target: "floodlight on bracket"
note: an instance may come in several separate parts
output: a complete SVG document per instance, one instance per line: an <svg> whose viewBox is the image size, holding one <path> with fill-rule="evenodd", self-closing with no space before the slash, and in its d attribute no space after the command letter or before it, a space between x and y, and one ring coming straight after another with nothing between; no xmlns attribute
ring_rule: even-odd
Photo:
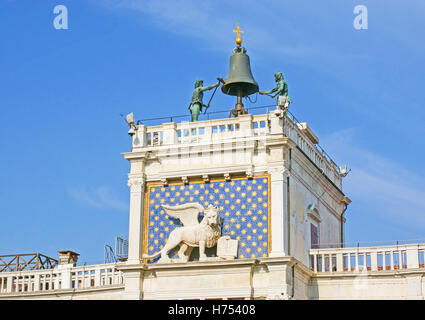
<svg viewBox="0 0 425 320"><path fill-rule="evenodd" d="M339 167L339 175L342 177L346 177L351 170L350 168L349 171L346 165L342 165L340 166Z"/></svg>
<svg viewBox="0 0 425 320"><path fill-rule="evenodd" d="M136 123L135 121L133 112L130 112L130 113L126 115L124 119L125 119L126 123L129 125L130 129L128 132L129 135L132 136L135 134L138 129L137 125L139 125L141 121L139 120L138 119ZM120 114L122 118L123 116L124 118L123 114Z"/></svg>

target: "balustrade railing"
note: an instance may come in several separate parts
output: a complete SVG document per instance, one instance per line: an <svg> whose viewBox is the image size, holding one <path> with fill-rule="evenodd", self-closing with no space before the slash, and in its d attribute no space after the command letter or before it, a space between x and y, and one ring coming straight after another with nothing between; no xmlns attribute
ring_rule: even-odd
<svg viewBox="0 0 425 320"><path fill-rule="evenodd" d="M232 140L239 137L249 137L264 136L272 132L283 131L284 135L292 139L307 157L339 188L341 188L341 178L335 163L328 157L324 150L315 145L302 131L299 127L295 118L290 115L286 114L282 121L272 123L271 116L275 116L271 113L241 116L237 118L228 118L190 122L183 122L177 123L171 122L147 127L143 126L139 126L140 131L134 139L134 148L181 144L209 142L228 140ZM273 125L281 128L272 128Z"/></svg>
<svg viewBox="0 0 425 320"><path fill-rule="evenodd" d="M288 116L284 118L284 132L285 136L291 138L296 144L313 163L339 188L341 189L341 179L335 165L335 163L333 167L331 160L327 158L327 156L323 150L319 150L316 145L311 142L301 131L298 127L296 122Z"/></svg>
<svg viewBox="0 0 425 320"><path fill-rule="evenodd" d="M53 269L45 270L24 271L14 272L4 272L0 273L0 294L19 293L46 292L64 289L75 289L75 290L101 287L105 287L123 284L123 279L122 272L116 269L116 264L102 264L98 265L74 267L65 265Z"/></svg>
<svg viewBox="0 0 425 320"><path fill-rule="evenodd" d="M315 272L357 272L374 271L397 270L407 269L424 268L424 258L425 244L408 244L406 245L400 245L376 247L341 248L327 249L310 249L310 268Z"/></svg>
<svg viewBox="0 0 425 320"><path fill-rule="evenodd" d="M146 142L144 146L159 146L171 144L199 143L220 140L232 139L238 137L261 136L270 132L270 122L268 119L268 114L251 116L245 121L240 121L240 118L228 118L202 121L192 122L170 123L159 126L154 126L146 127Z"/></svg>

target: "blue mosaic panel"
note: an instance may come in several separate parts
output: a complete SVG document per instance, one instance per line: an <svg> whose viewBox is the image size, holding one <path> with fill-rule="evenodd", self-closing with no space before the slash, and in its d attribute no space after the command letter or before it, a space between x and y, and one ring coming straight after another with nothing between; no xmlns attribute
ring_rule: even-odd
<svg viewBox="0 0 425 320"><path fill-rule="evenodd" d="M228 235L233 239L239 240L238 258L248 258L267 257L269 250L269 176L262 176L251 179L234 179L230 181L213 181L209 183L202 182L165 186L148 186L147 192L148 210L145 217L145 241L146 245L144 252L150 254L160 251L163 247L171 231L178 226L182 226L180 220L169 216L162 207L163 204L172 206L184 204L190 202L198 202L206 208L210 204L218 207L220 216L223 220L222 227L222 235ZM171 258L177 257L178 247L168 253ZM156 262L159 258L148 260L149 263ZM203 217L202 213L199 213L199 222Z"/></svg>

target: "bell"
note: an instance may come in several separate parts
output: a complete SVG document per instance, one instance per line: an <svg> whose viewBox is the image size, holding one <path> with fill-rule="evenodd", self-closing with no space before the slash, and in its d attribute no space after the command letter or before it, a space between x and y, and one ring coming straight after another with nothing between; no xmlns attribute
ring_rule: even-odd
<svg viewBox="0 0 425 320"><path fill-rule="evenodd" d="M221 88L223 93L229 95L237 96L237 102L234 109L230 111L229 117L233 116L236 117L239 115L247 113L244 108L241 98L260 91L257 83L254 79L251 72L249 56L246 53L246 49L237 42L238 46L233 49L233 54L230 58L230 65L228 74Z"/></svg>
<svg viewBox="0 0 425 320"><path fill-rule="evenodd" d="M259 91L259 88L257 83L254 79L251 72L249 56L244 52L246 52L245 48L239 46L234 49L234 53L230 58L230 65L228 74L226 78L225 83L221 88L222 92L228 95L244 97Z"/></svg>

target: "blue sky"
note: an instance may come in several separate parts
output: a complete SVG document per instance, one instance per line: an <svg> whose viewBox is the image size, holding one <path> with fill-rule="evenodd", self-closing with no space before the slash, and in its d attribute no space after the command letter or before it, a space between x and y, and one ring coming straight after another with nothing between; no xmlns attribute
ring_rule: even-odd
<svg viewBox="0 0 425 320"><path fill-rule="evenodd" d="M238 21L243 31L243 43L250 56L253 74L262 91L274 87L273 74L278 70L284 74L294 101L290 108L299 120L307 122L320 138L320 144L338 164L347 164L352 170L345 179L343 190L353 201L347 210L346 242L425 238L425 219L424 110L423 95L425 63L425 2L421 0L398 1L386 0L353 1L349 0L223 1L155 1L117 0L61 1L2 0L0 4L0 120L1 173L0 178L1 227L0 254L38 252L57 258L57 250L70 249L81 253L80 262L98 263L103 261L103 244L113 244L115 236L128 234L128 209L129 191L127 185L128 162L119 154L130 149L129 129L119 114L133 111L137 119L186 114L195 78L203 78L206 85L214 83L217 76L225 77L235 37L232 31ZM368 6L369 27L366 31L353 29L354 7L360 4ZM67 5L69 30L57 30L53 28L54 8L57 4ZM214 98L211 111L226 110L234 105L234 98L218 93ZM258 106L272 104L271 98L259 96L257 102L245 105Z"/></svg>

